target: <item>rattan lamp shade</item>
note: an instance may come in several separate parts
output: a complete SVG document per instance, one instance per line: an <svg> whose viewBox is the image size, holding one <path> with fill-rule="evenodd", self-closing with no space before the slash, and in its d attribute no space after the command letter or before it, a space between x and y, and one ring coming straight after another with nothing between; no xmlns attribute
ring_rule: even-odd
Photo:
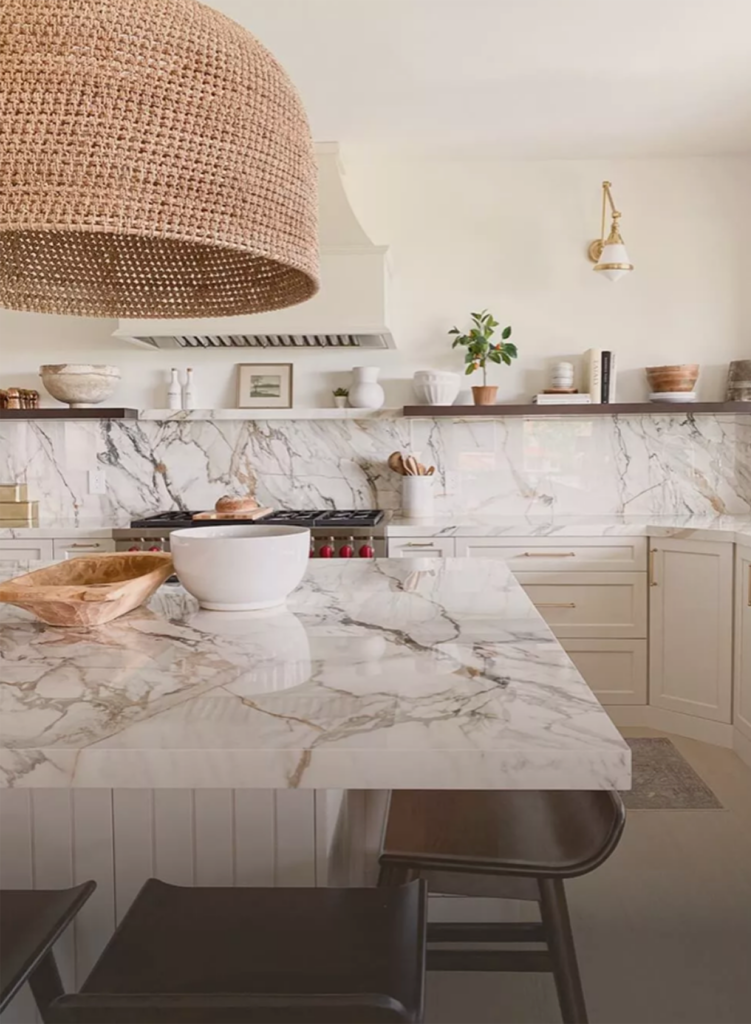
<svg viewBox="0 0 751 1024"><path fill-rule="evenodd" d="M238 24L194 0L0 0L0 305L13 309L88 316L148 318L238 315L286 307L310 298L318 289L317 188L315 159L305 113L294 87L274 57Z"/></svg>

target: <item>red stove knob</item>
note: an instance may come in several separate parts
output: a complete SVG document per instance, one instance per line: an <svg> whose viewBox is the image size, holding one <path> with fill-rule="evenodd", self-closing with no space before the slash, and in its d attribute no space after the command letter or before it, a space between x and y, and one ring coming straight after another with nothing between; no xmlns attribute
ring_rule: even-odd
<svg viewBox="0 0 751 1024"><path fill-rule="evenodd" d="M131 552L138 552L142 549L137 545L129 547L128 551Z"/></svg>
<svg viewBox="0 0 751 1024"><path fill-rule="evenodd" d="M350 558L354 557L354 551L353 547L348 544L341 546L339 553L339 557L344 558Z"/></svg>
<svg viewBox="0 0 751 1024"><path fill-rule="evenodd" d="M373 547L369 544L365 544L360 547L358 554L360 558L373 558L375 553Z"/></svg>
<svg viewBox="0 0 751 1024"><path fill-rule="evenodd" d="M335 554L334 548L330 544L326 544L321 546L319 550L319 558L333 558Z"/></svg>
<svg viewBox="0 0 751 1024"><path fill-rule="evenodd" d="M161 552L161 548L162 547L154 545L156 546L150 546L148 550L150 551L148 552Z"/></svg>

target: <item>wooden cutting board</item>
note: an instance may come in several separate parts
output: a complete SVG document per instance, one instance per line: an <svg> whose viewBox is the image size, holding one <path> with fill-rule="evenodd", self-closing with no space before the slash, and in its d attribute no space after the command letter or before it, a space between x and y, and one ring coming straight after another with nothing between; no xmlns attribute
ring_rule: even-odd
<svg viewBox="0 0 751 1024"><path fill-rule="evenodd" d="M267 508L258 508L247 511L229 512L222 512L210 511L198 513L193 516L193 520L209 520L213 521L222 520L230 521L235 520L252 521L264 517L274 511L269 507Z"/></svg>

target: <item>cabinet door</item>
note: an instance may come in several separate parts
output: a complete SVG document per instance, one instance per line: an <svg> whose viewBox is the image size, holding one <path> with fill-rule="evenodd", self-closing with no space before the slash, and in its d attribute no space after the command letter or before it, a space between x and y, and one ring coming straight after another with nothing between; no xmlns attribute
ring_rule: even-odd
<svg viewBox="0 0 751 1024"><path fill-rule="evenodd" d="M533 537L523 538L501 537L473 537L456 539L456 553L458 557L478 557L504 559L515 573L524 572L631 572L646 571L646 537L583 538L565 537Z"/></svg>
<svg viewBox="0 0 751 1024"><path fill-rule="evenodd" d="M562 638L641 639L647 636L647 620L646 573L516 573L516 578L557 637Z"/></svg>
<svg viewBox="0 0 751 1024"><path fill-rule="evenodd" d="M735 691L733 721L736 728L751 741L751 547L739 546L736 550L736 572L735 663L734 667Z"/></svg>
<svg viewBox="0 0 751 1024"><path fill-rule="evenodd" d="M425 538L390 538L388 542L388 557L452 557L454 553L454 539L445 537Z"/></svg>
<svg viewBox="0 0 751 1024"><path fill-rule="evenodd" d="M53 545L51 540L9 539L11 540L0 540L0 561L50 560L53 556Z"/></svg>
<svg viewBox="0 0 751 1024"><path fill-rule="evenodd" d="M694 716L729 723L731 718L733 551L733 545L726 543L652 538L650 542L650 703L656 706Z"/></svg>
<svg viewBox="0 0 751 1024"><path fill-rule="evenodd" d="M115 552L115 541L107 538L87 538L83 537L74 539L58 539L54 541L54 557L58 559L67 559L83 555L110 552Z"/></svg>
<svg viewBox="0 0 751 1024"><path fill-rule="evenodd" d="M562 639L561 644L572 660L592 691L603 705L645 705L647 701L647 641L643 639L625 639L619 640L599 639Z"/></svg>

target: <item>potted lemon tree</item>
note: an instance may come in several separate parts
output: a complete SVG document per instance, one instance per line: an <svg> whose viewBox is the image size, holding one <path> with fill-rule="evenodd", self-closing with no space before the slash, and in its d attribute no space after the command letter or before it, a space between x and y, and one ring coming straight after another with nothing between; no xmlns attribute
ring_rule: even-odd
<svg viewBox="0 0 751 1024"><path fill-rule="evenodd" d="M495 343L492 339L499 322L487 310L471 314L472 325L468 333L462 334L456 326L447 333L455 336L452 347L465 346L465 374L469 375L478 370L482 370L484 384L471 387L475 405L491 405L496 404L497 386L487 384L487 362L509 365L518 355L516 346L508 341L512 331L510 326L505 327L501 333L501 341Z"/></svg>

